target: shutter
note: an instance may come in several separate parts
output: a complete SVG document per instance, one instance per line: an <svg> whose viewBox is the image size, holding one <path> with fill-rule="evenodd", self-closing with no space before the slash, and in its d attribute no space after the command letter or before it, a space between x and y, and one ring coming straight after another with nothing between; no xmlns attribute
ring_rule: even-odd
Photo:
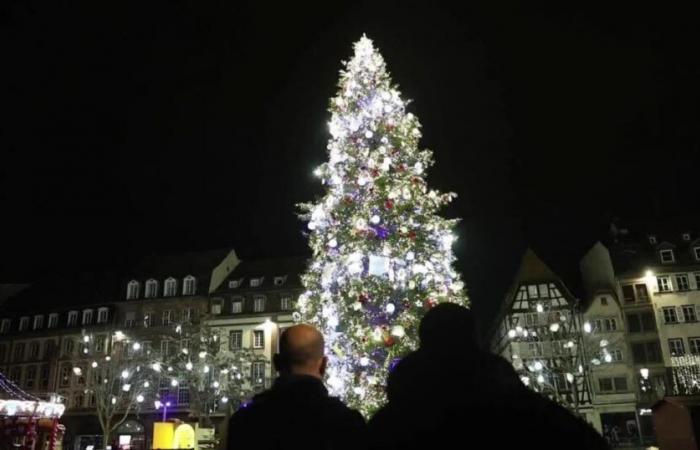
<svg viewBox="0 0 700 450"><path fill-rule="evenodd" d="M677 320L680 324L681 323L685 322L685 318L683 313L683 309L681 306L677 306L676 309Z"/></svg>

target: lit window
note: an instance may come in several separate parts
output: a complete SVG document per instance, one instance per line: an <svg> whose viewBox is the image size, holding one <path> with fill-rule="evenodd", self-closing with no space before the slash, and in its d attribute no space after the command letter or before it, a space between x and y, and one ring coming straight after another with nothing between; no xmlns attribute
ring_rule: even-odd
<svg viewBox="0 0 700 450"><path fill-rule="evenodd" d="M260 278L251 278L250 281L250 287L257 287L261 286L263 279L263 277L258 277Z"/></svg>
<svg viewBox="0 0 700 450"><path fill-rule="evenodd" d="M232 302L232 306L231 311L233 314L237 314L242 313L243 307L243 299L241 298L235 298Z"/></svg>
<svg viewBox="0 0 700 450"><path fill-rule="evenodd" d="M265 296L258 296L254 297L254 312L263 312L265 309Z"/></svg>
<svg viewBox="0 0 700 450"><path fill-rule="evenodd" d="M221 314L222 310L223 299L214 299L212 300L211 309L211 314L217 315Z"/></svg>
<svg viewBox="0 0 700 450"><path fill-rule="evenodd" d="M183 295L194 295L196 291L196 280L193 276L189 275L183 279Z"/></svg>
<svg viewBox="0 0 700 450"><path fill-rule="evenodd" d="M238 279L236 280L230 280L228 283L228 287L232 289L234 289L239 288L242 282L242 279Z"/></svg>
<svg viewBox="0 0 700 450"><path fill-rule="evenodd" d="M670 292L671 290L671 285L670 278L667 276L660 276L658 277L657 278L657 283L659 292Z"/></svg>
<svg viewBox="0 0 700 450"><path fill-rule="evenodd" d="M42 315L37 315L35 316L34 317L33 328L34 330L38 330L42 328L43 326L44 316Z"/></svg>
<svg viewBox="0 0 700 450"><path fill-rule="evenodd" d="M67 321L67 325L68 327L72 327L77 325L78 313L78 311L70 311L68 314Z"/></svg>
<svg viewBox="0 0 700 450"><path fill-rule="evenodd" d="M292 297L290 296L283 296L281 299L281 304L280 309L284 311L287 311L292 309Z"/></svg>
<svg viewBox="0 0 700 450"><path fill-rule="evenodd" d="M667 324L673 324L678 323L675 307L663 307L664 322Z"/></svg>
<svg viewBox="0 0 700 450"><path fill-rule="evenodd" d="M173 296L177 295L177 282L173 277L166 279L164 283L164 296L167 297Z"/></svg>
<svg viewBox="0 0 700 450"><path fill-rule="evenodd" d="M242 337L243 335L242 330L231 330L229 336L229 350L237 350L242 349Z"/></svg>
<svg viewBox="0 0 700 450"><path fill-rule="evenodd" d="M149 279L145 284L145 297L148 298L153 298L157 297L158 288L158 284L157 280L153 279Z"/></svg>
<svg viewBox="0 0 700 450"><path fill-rule="evenodd" d="M161 343L161 354L160 352L161 357L166 357L170 355L169 350L169 342L166 340L162 340Z"/></svg>
<svg viewBox="0 0 700 450"><path fill-rule="evenodd" d="M253 333L253 348L260 349L260 348L264 348L264 331L262 330L254 330Z"/></svg>
<svg viewBox="0 0 700 450"><path fill-rule="evenodd" d="M97 323L101 324L102 323L106 323L108 320L108 308L99 308L98 310Z"/></svg>
<svg viewBox="0 0 700 450"><path fill-rule="evenodd" d="M693 250L694 256L697 261L700 261L700 246L696 246L698 247L694 247Z"/></svg>
<svg viewBox="0 0 700 450"><path fill-rule="evenodd" d="M649 299L647 285L645 284L637 284L633 287L635 287L635 291L637 299L637 301L642 302L647 302Z"/></svg>
<svg viewBox="0 0 700 450"><path fill-rule="evenodd" d="M669 249L663 249L665 250L660 250L659 255L660 253L660 258L661 262L665 264L672 263L674 262L674 255L673 250Z"/></svg>
<svg viewBox="0 0 700 450"><path fill-rule="evenodd" d="M92 324L93 318L93 310L89 309L87 309L83 311L82 324L84 325L88 325Z"/></svg>
<svg viewBox="0 0 700 450"><path fill-rule="evenodd" d="M58 323L58 314L54 313L53 313L49 315L48 321L47 328L53 328L57 327Z"/></svg>
<svg viewBox="0 0 700 450"><path fill-rule="evenodd" d="M25 316L20 318L19 327L19 331L23 331L27 329L29 325L29 317Z"/></svg>
<svg viewBox="0 0 700 450"><path fill-rule="evenodd" d="M680 291L686 291L690 289L689 282L687 274L678 274L675 276L676 280L677 290Z"/></svg>
<svg viewBox="0 0 700 450"><path fill-rule="evenodd" d="M140 284L137 280L133 280L128 283L127 290L127 299L138 299L139 295L140 288Z"/></svg>
<svg viewBox="0 0 700 450"><path fill-rule="evenodd" d="M682 356L685 354L683 340L682 338L668 339L669 349L671 356Z"/></svg>
<svg viewBox="0 0 700 450"><path fill-rule="evenodd" d="M252 377L252 381L254 385L263 385L265 378L265 361L256 361L252 363L251 373Z"/></svg>

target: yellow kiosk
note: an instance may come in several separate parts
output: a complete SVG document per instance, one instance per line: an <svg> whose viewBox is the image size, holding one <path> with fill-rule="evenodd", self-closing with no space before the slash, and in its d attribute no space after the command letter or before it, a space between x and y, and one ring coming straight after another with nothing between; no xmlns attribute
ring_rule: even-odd
<svg viewBox="0 0 700 450"><path fill-rule="evenodd" d="M197 450L196 433L192 425L186 423L176 422L155 422L154 427L152 448L155 450L162 449L192 449Z"/></svg>

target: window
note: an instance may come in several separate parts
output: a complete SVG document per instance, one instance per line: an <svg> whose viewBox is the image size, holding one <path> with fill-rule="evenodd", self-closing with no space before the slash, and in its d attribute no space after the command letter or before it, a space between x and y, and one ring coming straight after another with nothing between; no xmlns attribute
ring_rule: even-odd
<svg viewBox="0 0 700 450"><path fill-rule="evenodd" d="M250 287L257 287L261 286L263 279L263 277L258 277L260 278L251 278L250 281Z"/></svg>
<svg viewBox="0 0 700 450"><path fill-rule="evenodd" d="M173 296L177 295L177 282L173 277L166 279L164 283L164 296L167 297Z"/></svg>
<svg viewBox="0 0 700 450"><path fill-rule="evenodd" d="M252 383L255 385L260 385L264 384L265 374L265 361L256 361L252 363Z"/></svg>
<svg viewBox="0 0 700 450"><path fill-rule="evenodd" d="M682 308L683 317L685 322L696 322L697 320L696 311L694 305L683 305Z"/></svg>
<svg viewBox="0 0 700 450"><path fill-rule="evenodd" d="M124 326L127 328L135 327L136 325L136 313L132 311L131 312L127 312L125 313L125 317Z"/></svg>
<svg viewBox="0 0 700 450"><path fill-rule="evenodd" d="M63 353L62 351L63 356L72 356L74 350L75 344L75 343L72 339L68 338L63 341Z"/></svg>
<svg viewBox="0 0 700 450"><path fill-rule="evenodd" d="M183 309L181 313L182 315L182 322L184 323L188 323L192 321L194 314L194 308L188 307L184 309Z"/></svg>
<svg viewBox="0 0 700 450"><path fill-rule="evenodd" d="M634 287L633 285L623 285L622 287L623 297L625 302L627 303L631 303L635 302Z"/></svg>
<svg viewBox="0 0 700 450"><path fill-rule="evenodd" d="M102 353L105 349L105 344L106 338L103 336L99 336L99 335L94 338L94 348L97 353Z"/></svg>
<svg viewBox="0 0 700 450"><path fill-rule="evenodd" d="M657 244L657 239L655 235L649 235L648 238L649 243L653 245Z"/></svg>
<svg viewBox="0 0 700 450"><path fill-rule="evenodd" d="M83 407L84 399L84 394L81 392L76 392L74 395L73 402L72 406L75 408L81 408Z"/></svg>
<svg viewBox="0 0 700 450"><path fill-rule="evenodd" d="M159 394L158 394L161 401L165 402L168 397L170 393L170 380L165 377L161 377L159 384Z"/></svg>
<svg viewBox="0 0 700 450"><path fill-rule="evenodd" d="M40 343L38 342L32 342L29 347L29 355L30 359L38 359L40 356Z"/></svg>
<svg viewBox="0 0 700 450"><path fill-rule="evenodd" d="M178 390L177 401L178 405L188 405L190 402L190 393L187 381L186 379L182 379L178 384Z"/></svg>
<svg viewBox="0 0 700 450"><path fill-rule="evenodd" d="M193 276L189 275L183 279L183 295L195 295L196 289L196 280Z"/></svg>
<svg viewBox="0 0 700 450"><path fill-rule="evenodd" d="M40 375L40 388L43 390L47 390L49 387L49 383L50 369L49 365L45 364L41 366Z"/></svg>
<svg viewBox="0 0 700 450"><path fill-rule="evenodd" d="M16 343L14 347L13 362L19 362L23 360L24 360L25 350L25 344L23 343Z"/></svg>
<svg viewBox="0 0 700 450"><path fill-rule="evenodd" d="M96 396L94 393L90 393L88 399L88 405L91 409L92 408L96 407Z"/></svg>
<svg viewBox="0 0 700 450"><path fill-rule="evenodd" d="M29 366L26 371L25 386L25 388L29 390L33 390L35 388L35 384L36 380L37 370L36 366Z"/></svg>
<svg viewBox="0 0 700 450"><path fill-rule="evenodd" d="M682 239L685 241L690 241L690 233L686 233L688 232L682 234Z"/></svg>
<svg viewBox="0 0 700 450"><path fill-rule="evenodd" d="M169 341L165 340L162 340L161 343L161 348L160 353L162 357L165 357L169 355Z"/></svg>
<svg viewBox="0 0 700 450"><path fill-rule="evenodd" d="M646 284L637 284L633 287L635 287L636 298L638 302L645 302L649 301L648 289Z"/></svg>
<svg viewBox="0 0 700 450"><path fill-rule="evenodd" d="M651 318L651 313L630 313L626 315L628 325L628 329L630 333L641 332L646 331L650 331L654 330L653 323L653 315ZM650 318L652 322L651 324L647 323Z"/></svg>
<svg viewBox="0 0 700 450"><path fill-rule="evenodd" d="M38 330L42 328L43 326L44 315L37 315L35 317L34 315L33 328L34 330Z"/></svg>
<svg viewBox="0 0 700 450"><path fill-rule="evenodd" d="M20 318L19 327L19 331L23 331L27 329L29 325L29 317L25 316Z"/></svg>
<svg viewBox="0 0 700 450"><path fill-rule="evenodd" d="M137 299L139 298L140 284L137 280L133 280L128 283L127 288L127 299Z"/></svg>
<svg viewBox="0 0 700 450"><path fill-rule="evenodd" d="M53 328L57 327L58 323L58 314L54 313L50 314L49 313L47 328Z"/></svg>
<svg viewBox="0 0 700 450"><path fill-rule="evenodd" d="M700 354L700 337L692 337L688 339L691 354L698 355Z"/></svg>
<svg viewBox="0 0 700 450"><path fill-rule="evenodd" d="M613 383L612 378L601 378L597 381L599 381L599 388L601 392L611 392L614 390L613 387Z"/></svg>
<svg viewBox="0 0 700 450"><path fill-rule="evenodd" d="M627 379L626 377L614 377L613 380L614 390L618 392L623 391L627 391L628 388Z"/></svg>
<svg viewBox="0 0 700 450"><path fill-rule="evenodd" d="M600 298L601 302L602 307L603 306L607 306L608 304L608 298L604 296Z"/></svg>
<svg viewBox="0 0 700 450"><path fill-rule="evenodd" d="M253 333L253 348L259 349L264 348L264 331L262 330L254 330Z"/></svg>
<svg viewBox="0 0 700 450"><path fill-rule="evenodd" d="M145 313L143 319L143 326L146 328L154 326L154 317L155 317L154 313L150 312L149 313Z"/></svg>
<svg viewBox="0 0 700 450"><path fill-rule="evenodd" d="M665 264L673 263L674 261L674 254L672 249L664 249L659 252L661 262Z"/></svg>
<svg viewBox="0 0 700 450"><path fill-rule="evenodd" d="M93 310L89 309L85 309L87 310L83 310L82 323L84 325L91 325L93 321Z"/></svg>
<svg viewBox="0 0 700 450"><path fill-rule="evenodd" d="M238 279L236 280L231 280L228 282L228 286L230 289L234 289L239 288L242 283L242 279Z"/></svg>
<svg viewBox="0 0 700 450"><path fill-rule="evenodd" d="M232 350L237 350L242 349L242 330L231 330L229 336L229 349Z"/></svg>
<svg viewBox="0 0 700 450"><path fill-rule="evenodd" d="M9 332L10 330L11 324L11 320L9 319L2 319L2 321L0 324L0 332L1 334L5 334Z"/></svg>
<svg viewBox="0 0 700 450"><path fill-rule="evenodd" d="M73 327L77 325L78 311L71 311L68 313L67 322L67 326L69 327Z"/></svg>
<svg viewBox="0 0 700 450"><path fill-rule="evenodd" d="M263 312L265 309L265 297L260 295L254 297L254 312Z"/></svg>
<svg viewBox="0 0 700 450"><path fill-rule="evenodd" d="M652 341L648 342L633 343L631 346L632 348L632 356L635 364L656 363L662 361L660 347L658 341Z"/></svg>
<svg viewBox="0 0 700 450"><path fill-rule="evenodd" d="M681 338L675 338L671 339L668 339L669 349L671 356L683 356L685 353L683 339Z"/></svg>
<svg viewBox="0 0 700 450"><path fill-rule="evenodd" d="M4 344L0 344L0 363L4 363L6 361L7 355L7 346Z"/></svg>
<svg viewBox="0 0 700 450"><path fill-rule="evenodd" d="M673 324L678 323L675 307L664 307L663 309L664 323L669 324Z"/></svg>
<svg viewBox="0 0 700 450"><path fill-rule="evenodd" d="M613 362L619 362L623 360L623 358L622 351L618 349L614 349L610 351L610 354Z"/></svg>
<svg viewBox="0 0 700 450"><path fill-rule="evenodd" d="M617 325L616 318L608 318L604 320L604 330L607 331L616 331L617 329Z"/></svg>
<svg viewBox="0 0 700 450"><path fill-rule="evenodd" d="M654 313L650 311L648 312L644 312L640 314L642 327L642 331L656 331Z"/></svg>
<svg viewBox="0 0 700 450"><path fill-rule="evenodd" d="M688 275L686 274L677 274L675 278L676 278L676 283L678 292L679 291L687 291L691 288L689 286Z"/></svg>
<svg viewBox="0 0 700 450"><path fill-rule="evenodd" d="M671 291L671 287L670 278L667 276L658 276L657 279L658 288L659 292L669 292Z"/></svg>
<svg viewBox="0 0 700 450"><path fill-rule="evenodd" d="M221 314L222 310L223 299L218 298L216 299L212 299L211 310L211 314L217 315Z"/></svg>
<svg viewBox="0 0 700 450"><path fill-rule="evenodd" d="M700 246L697 246L693 248L693 254L696 260L699 261L700 261Z"/></svg>
<svg viewBox="0 0 700 450"><path fill-rule="evenodd" d="M543 354L543 347L541 342L529 342L528 345L529 352L531 356L542 356Z"/></svg>
<svg viewBox="0 0 700 450"><path fill-rule="evenodd" d="M277 286L283 286L287 279L287 276L276 276L274 279L274 285Z"/></svg>
<svg viewBox="0 0 700 450"><path fill-rule="evenodd" d="M106 323L108 320L108 308L103 308L98 309L97 323L99 324L102 323Z"/></svg>
<svg viewBox="0 0 700 450"><path fill-rule="evenodd" d="M22 367L14 367L12 370L10 378L15 384L20 385L22 384Z"/></svg>
<svg viewBox="0 0 700 450"><path fill-rule="evenodd" d="M232 305L231 312L234 314L242 313L243 307L243 299L239 297L237 297L232 301Z"/></svg>
<svg viewBox="0 0 700 450"><path fill-rule="evenodd" d="M171 310L164 310L162 314L162 324L165 325L170 325L172 320L172 315L173 311Z"/></svg>
<svg viewBox="0 0 700 450"><path fill-rule="evenodd" d="M59 375L59 387L69 387L71 383L71 378L72 368L67 363L61 367Z"/></svg>
<svg viewBox="0 0 700 450"><path fill-rule="evenodd" d="M281 298L281 302L280 309L284 311L287 311L292 309L292 297L290 296L284 296L282 297Z"/></svg>
<svg viewBox="0 0 700 450"><path fill-rule="evenodd" d="M158 284L157 280L153 279L149 279L145 284L145 298L153 298L157 297L158 288Z"/></svg>

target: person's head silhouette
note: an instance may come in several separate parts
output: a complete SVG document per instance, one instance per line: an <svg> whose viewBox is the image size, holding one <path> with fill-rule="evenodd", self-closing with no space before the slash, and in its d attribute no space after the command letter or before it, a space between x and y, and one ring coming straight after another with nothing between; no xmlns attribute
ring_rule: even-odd
<svg viewBox="0 0 700 450"><path fill-rule="evenodd" d="M324 354L324 339L321 333L317 329L312 326L304 324L299 324L286 329L281 335L279 343L279 353L273 356L273 362L276 368L281 375L308 375L321 379L326 371L327 359Z"/></svg>
<svg viewBox="0 0 700 450"><path fill-rule="evenodd" d="M422 319L419 326L420 348L429 351L473 351L479 348L476 326L470 310L454 303L441 303L430 310Z"/></svg>

